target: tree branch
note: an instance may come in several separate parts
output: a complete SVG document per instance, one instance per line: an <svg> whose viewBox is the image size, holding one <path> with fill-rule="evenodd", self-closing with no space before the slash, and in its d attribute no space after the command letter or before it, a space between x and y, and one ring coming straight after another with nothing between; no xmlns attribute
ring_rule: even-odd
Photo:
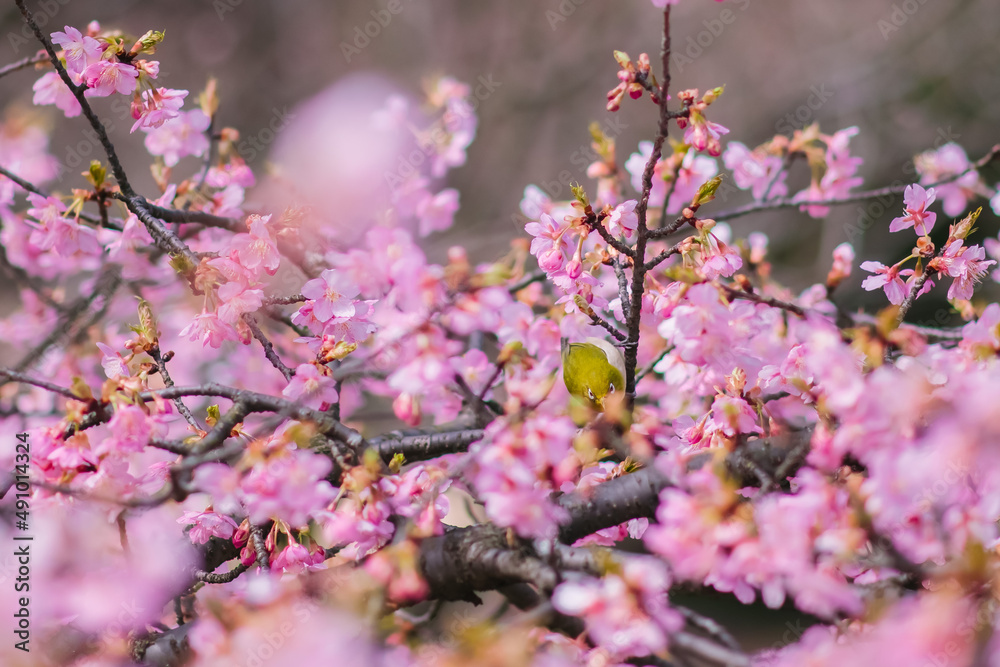
<svg viewBox="0 0 1000 667"><path fill-rule="evenodd" d="M0 68L0 78L12 73L35 65L49 60L49 56L44 52L40 52L35 55L27 57L9 64Z"/></svg>
<svg viewBox="0 0 1000 667"><path fill-rule="evenodd" d="M718 213L713 218L722 221L726 221L761 211L782 209L803 206L833 206L882 197L903 194L908 184L887 186L882 188L855 193L845 197L814 201L795 201L791 198L774 199L769 202L755 202ZM954 182L969 172L977 170L985 166L1000 155L1000 144L996 144L986 154L963 171L927 185L928 189Z"/></svg>

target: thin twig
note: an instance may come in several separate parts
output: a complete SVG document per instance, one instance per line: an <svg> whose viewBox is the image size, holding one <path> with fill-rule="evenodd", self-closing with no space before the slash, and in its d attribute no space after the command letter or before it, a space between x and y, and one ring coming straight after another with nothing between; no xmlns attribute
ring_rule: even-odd
<svg viewBox="0 0 1000 667"><path fill-rule="evenodd" d="M667 259L672 256L681 253L682 242L680 242L666 249L649 261L645 263L645 267L646 271L650 271Z"/></svg>
<svg viewBox="0 0 1000 667"><path fill-rule="evenodd" d="M630 303L628 278L625 272L625 260L621 254L613 259L613 265L618 283L619 298L621 302L621 309L623 313L629 313L631 308Z"/></svg>
<svg viewBox="0 0 1000 667"><path fill-rule="evenodd" d="M741 651L735 650L729 647L718 644L710 640L682 631L672 635L670 639L672 649L678 652L689 654L707 662L730 667L749 667L751 663L749 657Z"/></svg>
<svg viewBox="0 0 1000 667"><path fill-rule="evenodd" d="M653 360L636 375L636 384L644 377L655 370L655 367L673 348L669 346L663 349Z"/></svg>
<svg viewBox="0 0 1000 667"><path fill-rule="evenodd" d="M188 246L149 212L149 203L132 188L122 164L102 122L91 106L85 94L88 86L74 83L65 67L61 62L49 38L43 32L23 0L15 0L16 5L37 39L44 47L55 70L79 103L83 114L95 132L105 152L110 166L128 207L144 225L158 247L171 254L183 257L187 266L186 272L189 279L193 280L193 270L200 263Z"/></svg>
<svg viewBox="0 0 1000 667"><path fill-rule="evenodd" d="M628 336L617 329L615 326L592 310L587 313L591 319L591 323L601 327L608 331L615 339L623 343L628 341Z"/></svg>
<svg viewBox="0 0 1000 667"><path fill-rule="evenodd" d="M709 634L725 645L735 650L740 651L741 649L740 645L728 630L715 620L686 607L675 605L671 607L682 614L691 625Z"/></svg>
<svg viewBox="0 0 1000 667"><path fill-rule="evenodd" d="M637 240L632 255L634 259L629 309L626 317L627 339L624 352L626 373L626 383L625 394L629 407L633 404L635 396L636 370L643 294L645 288L646 260L645 256L649 233L647 218L648 207L655 167L660 158L663 145L667 137L670 117L667 101L671 79L670 74L670 14L671 6L667 5L664 10L661 55L663 81L659 96L659 119L657 132L649 159L645 166L642 177L642 194L636 210L638 220L637 229Z"/></svg>
<svg viewBox="0 0 1000 667"><path fill-rule="evenodd" d="M726 221L761 211L791 208L802 206L833 206L852 203L882 197L903 194L908 184L886 186L878 189L860 192L843 197L815 201L797 200L793 198L785 198L775 199L768 202L755 202L718 213L713 218ZM1000 144L994 146L981 158L962 171L925 186L928 189L954 182L966 174L979 169L985 166L1000 155Z"/></svg>
<svg viewBox="0 0 1000 667"><path fill-rule="evenodd" d="M929 261L924 267L922 273L917 277L903 301L900 305L896 318L897 324L901 324L904 320L907 313L912 306L926 281L934 271Z"/></svg>
<svg viewBox="0 0 1000 667"><path fill-rule="evenodd" d="M772 297L765 297L753 292L749 292L724 284L720 284L724 291L733 298L751 301L757 303L781 309L794 314L802 318L806 318L806 311L801 307L789 302L782 301Z"/></svg>
<svg viewBox="0 0 1000 667"><path fill-rule="evenodd" d="M12 369L0 368L0 377L6 378L7 380L35 386L76 401L84 400L74 394L71 390L49 382L47 381L32 377Z"/></svg>
<svg viewBox="0 0 1000 667"><path fill-rule="evenodd" d="M23 179L12 172L0 166L0 175L1 175L9 179L18 185L23 189L29 192L42 196L47 196L46 193L37 186L28 181Z"/></svg>
<svg viewBox="0 0 1000 667"><path fill-rule="evenodd" d="M49 58L45 52L40 52L35 55L27 57L9 64L0 68L0 78L17 71L30 67L39 63L46 62Z"/></svg>
<svg viewBox="0 0 1000 667"><path fill-rule="evenodd" d="M165 385L169 387L175 386L166 366L166 362L158 346L151 349L150 354L157 366L157 369ZM178 410L187 422L196 429L201 428L191 412L183 402L181 398L174 398L174 403Z"/></svg>
<svg viewBox="0 0 1000 667"><path fill-rule="evenodd" d="M610 233L603 224L602 219L592 212L585 218L585 223L591 229L595 230L609 246L615 248L618 252L627 256L634 257L635 250L614 237Z"/></svg>
<svg viewBox="0 0 1000 667"><path fill-rule="evenodd" d="M545 280L546 276L545 272L541 270L536 271L526 275L518 282L508 288L508 290L512 295L526 288L532 284L538 282Z"/></svg>
<svg viewBox="0 0 1000 667"><path fill-rule="evenodd" d="M101 315L106 310L122 282L120 265L109 264L105 266L95 282L94 290L90 295L76 299L73 304L63 310L62 314L49 335L27 353L15 366L15 370L23 371L29 368L52 346L68 335L75 324L90 308L99 297L104 297L102 308L95 315ZM93 323L94 317L79 326L78 331L84 331Z"/></svg>
<svg viewBox="0 0 1000 667"><path fill-rule="evenodd" d="M284 363L278 356L271 342L262 331L252 314L247 313L242 316L244 320L250 329L253 336L262 346L267 359L284 377L287 383L296 373Z"/></svg>

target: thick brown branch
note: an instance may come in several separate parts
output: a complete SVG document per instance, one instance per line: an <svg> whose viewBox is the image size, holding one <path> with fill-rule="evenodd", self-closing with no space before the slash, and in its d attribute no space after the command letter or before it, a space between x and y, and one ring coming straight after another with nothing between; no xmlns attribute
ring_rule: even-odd
<svg viewBox="0 0 1000 667"><path fill-rule="evenodd" d="M478 601L475 591L493 590L511 584L528 582L543 590L550 591L558 581L558 574L552 567L508 543L506 531L491 524L479 524L467 527L454 529L443 535L429 538L421 542L420 557L421 571L431 590L430 596L436 599Z"/></svg>

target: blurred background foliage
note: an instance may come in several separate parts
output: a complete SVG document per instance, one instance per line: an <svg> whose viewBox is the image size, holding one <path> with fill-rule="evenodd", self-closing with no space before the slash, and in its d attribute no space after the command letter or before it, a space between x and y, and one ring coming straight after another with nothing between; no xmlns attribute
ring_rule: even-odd
<svg viewBox="0 0 1000 667"><path fill-rule="evenodd" d="M579 155L589 149L588 123L616 121L619 165L654 131L655 108L645 100L627 100L616 119L604 109L605 93L616 84L613 49L659 56L661 20L649 1L553 0L491 2L391 0L400 11L365 36L363 32L390 1L352 2L220 0L106 1L51 0L48 10L32 1L48 32L70 25L82 28L92 19L137 35L150 28L166 30L166 40L159 52L162 85L193 90L187 108L210 75L218 78L222 102L217 122L254 137L278 116L333 83L355 73L379 72L415 94L429 75L448 74L474 85L481 78L500 84L479 106L480 128L466 165L449 174L449 184L461 190L462 204L454 229L430 237L424 245L435 259L451 244L466 244L474 260L491 260L503 254L510 239L524 232L514 221L525 184L536 183L566 199L569 187L558 180L561 171L588 185ZM975 160L1000 139L1000 7L995 0L928 1L728 0L684 0L673 11L673 88L727 86L709 117L732 129L728 137L753 146L816 120L826 132L857 124L862 133L852 141L852 152L863 157L866 188L914 180L908 162L915 153L954 140ZM887 207L852 205L835 208L827 221L816 221L795 210L762 213L733 222L736 238L756 229L769 234L776 277L797 290L825 277L834 245L853 240L859 259L897 260L906 254L913 238L906 234L887 235L888 222L903 206L899 197ZM113 122L113 139L144 192L155 193L140 135L128 135L131 119L114 117L104 99L96 105ZM0 8L0 62L11 62L35 51L34 41L22 39L22 25L13 2ZM81 119L62 120L51 107L38 111L53 127L52 153L65 164L86 127ZM34 74L29 70L0 79L0 99L16 107L29 107ZM837 296L845 306L882 307L882 293L863 293L858 270ZM918 304L914 321L945 306L942 288ZM997 219L986 207L980 234L996 235ZM793 192L806 185L807 171L801 163L790 181ZM266 168L266 152L257 152L249 162L259 174ZM742 193L716 205L717 211L748 200ZM67 193L78 170L73 168L56 187ZM189 157L178 169L196 169L197 161ZM984 172L992 186L1000 175L995 169Z"/></svg>

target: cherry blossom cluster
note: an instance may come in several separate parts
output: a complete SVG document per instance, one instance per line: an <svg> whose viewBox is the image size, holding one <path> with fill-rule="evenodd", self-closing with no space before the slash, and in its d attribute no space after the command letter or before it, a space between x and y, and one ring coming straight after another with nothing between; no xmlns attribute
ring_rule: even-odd
<svg viewBox="0 0 1000 667"><path fill-rule="evenodd" d="M34 103L86 118L90 98L127 95L159 190L148 198L131 195L116 157L94 162L64 190L45 190L60 174L41 126L19 115L0 124L0 266L16 288L21 307L0 320L0 338L13 344L16 362L0 371L0 426L30 437L39 605L31 609L39 638L66 642L67 654L96 651L75 664L121 664L137 655L184 657L193 665L350 661L391 665L518 664L540 667L677 662L751 665L964 664L1000 655L994 597L1000 540L1000 462L993 403L1000 390L1000 308L981 287L1000 257L981 199L1000 215L1000 190L982 176L1000 147L974 163L956 143L914 157L919 182L887 189L902 202L887 231L915 231L914 251L890 267L841 243L801 290L777 282L766 236L740 218L786 205L822 219L843 199L887 194L861 190L856 126L825 135L816 124L750 148L706 116L724 90L672 90L668 71L654 76L651 58L614 52L620 69L606 108L649 94L658 112L655 136L619 162L615 140L591 126L594 159L566 202L528 184L520 204L525 232L501 255L477 264L460 245L441 250L439 263L420 243L461 220L458 191L446 185L480 128L468 85L446 76L428 83L422 103L396 91L386 95L364 120L400 142L374 178L371 201L350 211L349 230L311 206L262 204L246 197L259 178L238 152L239 130L222 125L214 81L184 110L189 91L158 87L160 31L132 38L94 23L49 34L56 64L35 83ZM792 607L820 621L794 643L749 655L718 624L677 603L676 589L706 587L743 604ZM561 342L597 336L622 348L628 389L600 415L572 400L560 378ZM947 277L954 327L912 325L906 318L914 302ZM846 309L841 296L852 279L868 290L883 289L891 306L871 315ZM295 197L304 186L278 167L260 185ZM729 178L753 200L727 212L715 198ZM792 194L794 162L809 164L809 186ZM484 602L489 613L471 615L453 601ZM3 645L0 662L22 665L16 649ZM260 637L281 632L262 658ZM0 593L0 607L16 604L9 586ZM501 593L528 616L501 607ZM676 0L652 0L668 13Z"/></svg>

